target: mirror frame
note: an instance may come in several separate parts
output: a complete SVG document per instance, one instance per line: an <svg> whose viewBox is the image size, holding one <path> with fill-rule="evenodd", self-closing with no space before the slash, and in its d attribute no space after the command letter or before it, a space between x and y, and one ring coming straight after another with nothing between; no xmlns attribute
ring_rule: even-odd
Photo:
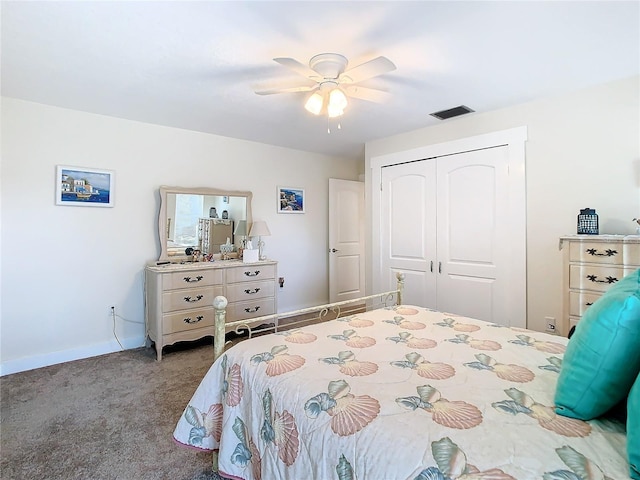
<svg viewBox="0 0 640 480"><path fill-rule="evenodd" d="M161 252L158 261L163 262L167 261L173 263L178 263L186 261L189 258L185 255L173 255L169 256L166 238L167 218L167 194L181 194L204 195L220 196L243 197L246 199L246 217L247 225L252 224L252 212L251 208L252 198L252 192L248 191L235 191L204 187L197 188L187 187L163 186L159 188L160 196L160 208L158 218L158 237L160 242Z"/></svg>

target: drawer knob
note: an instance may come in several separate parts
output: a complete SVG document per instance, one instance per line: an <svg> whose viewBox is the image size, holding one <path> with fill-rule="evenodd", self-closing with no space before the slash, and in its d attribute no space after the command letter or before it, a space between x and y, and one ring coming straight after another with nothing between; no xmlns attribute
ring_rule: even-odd
<svg viewBox="0 0 640 480"><path fill-rule="evenodd" d="M614 277L609 276L604 279L598 279L597 275L587 275L586 278L592 282L597 283L601 283L612 284L618 281L618 279Z"/></svg>
<svg viewBox="0 0 640 480"><path fill-rule="evenodd" d="M246 271L244 272L245 276L254 277L259 275L260 274L260 270L256 270L252 272L250 271Z"/></svg>
<svg viewBox="0 0 640 480"><path fill-rule="evenodd" d="M205 317L201 316L198 316L194 319L193 319L189 317L183 319L184 323L190 324L194 324L200 322Z"/></svg>
<svg viewBox="0 0 640 480"><path fill-rule="evenodd" d="M245 312L249 313L253 313L257 312L260 308L260 306L257 306L253 308L244 308Z"/></svg>
<svg viewBox="0 0 640 480"><path fill-rule="evenodd" d="M199 275L194 278L189 276L185 277L183 277L183 280L188 283L195 283L201 281L203 278L204 277Z"/></svg>
<svg viewBox="0 0 640 480"><path fill-rule="evenodd" d="M198 295L194 298L193 298L190 296L188 296L184 297L184 300L189 303L194 303L200 301L203 297L203 295Z"/></svg>
<svg viewBox="0 0 640 480"><path fill-rule="evenodd" d="M585 252L592 256L611 257L612 257L618 254L619 253L615 250L611 249L607 249L603 252L599 252L598 249L590 248L585 250L587 251Z"/></svg>
<svg viewBox="0 0 640 480"><path fill-rule="evenodd" d="M250 295L258 293L260 290L260 288L256 288L252 290L250 289L244 289L245 293Z"/></svg>

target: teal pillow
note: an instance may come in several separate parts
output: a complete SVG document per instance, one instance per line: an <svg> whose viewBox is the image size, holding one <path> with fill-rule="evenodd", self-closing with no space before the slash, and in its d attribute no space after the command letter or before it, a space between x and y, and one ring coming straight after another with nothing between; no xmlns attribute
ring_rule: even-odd
<svg viewBox="0 0 640 480"><path fill-rule="evenodd" d="M568 344L564 357L555 395L556 412L562 415L587 421L602 415L626 398L640 370L640 269L625 277L611 287L585 312Z"/></svg>
<svg viewBox="0 0 640 480"><path fill-rule="evenodd" d="M630 468L630 475L633 480L640 480L640 374L636 379L628 398L627 403L627 449Z"/></svg>

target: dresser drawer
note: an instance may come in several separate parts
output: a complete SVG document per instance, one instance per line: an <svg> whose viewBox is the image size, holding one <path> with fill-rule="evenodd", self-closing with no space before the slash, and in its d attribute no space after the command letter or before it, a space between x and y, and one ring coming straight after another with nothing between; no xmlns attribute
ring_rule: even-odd
<svg viewBox="0 0 640 480"><path fill-rule="evenodd" d="M637 243L635 244L628 243L624 245L624 261L625 265L631 265L635 266L640 267L640 250Z"/></svg>
<svg viewBox="0 0 640 480"><path fill-rule="evenodd" d="M252 265L250 264L246 266L230 268L227 272L227 283L231 283L246 282L267 279L275 279L276 265Z"/></svg>
<svg viewBox="0 0 640 480"><path fill-rule="evenodd" d="M175 272L165 274L163 281L163 290L169 290L207 286L223 283L223 271L219 269L203 269Z"/></svg>
<svg viewBox="0 0 640 480"><path fill-rule="evenodd" d="M275 300L272 296L271 298L257 299L253 301L241 302L229 304L227 308L227 314L226 321L231 322L239 320L249 319L265 315L275 314Z"/></svg>
<svg viewBox="0 0 640 480"><path fill-rule="evenodd" d="M594 263L608 265L622 265L623 261L623 244L615 242L572 242L570 245L570 262Z"/></svg>
<svg viewBox="0 0 640 480"><path fill-rule="evenodd" d="M211 307L216 296L224 294L222 285L216 285L204 288L197 288L181 290L175 290L163 293L162 298L162 306L163 312L172 312L181 310L205 307Z"/></svg>
<svg viewBox="0 0 640 480"><path fill-rule="evenodd" d="M171 314L163 315L163 335L210 326L214 326L215 321L214 310L212 306L207 308L203 308L191 310L186 310Z"/></svg>
<svg viewBox="0 0 640 480"><path fill-rule="evenodd" d="M593 304L601 295L601 294L590 292L575 291L571 291L569 294L569 314L572 316L581 317L589 306Z"/></svg>
<svg viewBox="0 0 640 480"><path fill-rule="evenodd" d="M569 287L574 290L590 290L600 292L604 292L613 284L622 279L626 270L621 267L613 267L589 265L571 265L569 269Z"/></svg>
<svg viewBox="0 0 640 480"><path fill-rule="evenodd" d="M255 282L237 283L228 285L227 290L227 298L229 302L246 301L250 301L256 299L274 296L275 284L273 280L265 280L267 281Z"/></svg>
<svg viewBox="0 0 640 480"><path fill-rule="evenodd" d="M569 320L569 330L578 324L580 320L580 317L570 317ZM568 332L567 333L568 335Z"/></svg>

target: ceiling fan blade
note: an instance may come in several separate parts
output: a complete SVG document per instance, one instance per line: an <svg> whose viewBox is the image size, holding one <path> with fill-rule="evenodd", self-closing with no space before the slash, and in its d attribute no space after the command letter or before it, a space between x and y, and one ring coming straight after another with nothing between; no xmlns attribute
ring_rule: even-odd
<svg viewBox="0 0 640 480"><path fill-rule="evenodd" d="M313 90L317 88L317 84L312 86L297 86L293 87L277 88L261 90L256 90L255 93L259 95L267 95L283 93L308 92Z"/></svg>
<svg viewBox="0 0 640 480"><path fill-rule="evenodd" d="M357 83L382 74L387 73L396 69L396 66L388 58L380 56L350 69L341 74L339 78L340 82L347 83Z"/></svg>
<svg viewBox="0 0 640 480"><path fill-rule="evenodd" d="M307 66L292 58L284 58L280 57L272 59L276 62L305 77L315 80L320 80L321 78L318 73L313 70Z"/></svg>
<svg viewBox="0 0 640 480"><path fill-rule="evenodd" d="M383 103L391 97L390 93L386 91L363 87L355 85L346 85L341 87L343 88L348 97L355 98L372 102L379 103Z"/></svg>

